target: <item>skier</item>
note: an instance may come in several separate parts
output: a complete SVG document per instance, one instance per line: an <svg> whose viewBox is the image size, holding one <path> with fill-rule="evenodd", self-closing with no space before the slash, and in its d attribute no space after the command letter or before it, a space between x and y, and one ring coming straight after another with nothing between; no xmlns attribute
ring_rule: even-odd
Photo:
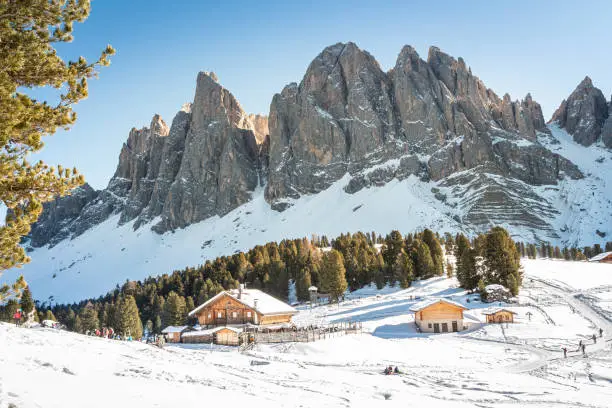
<svg viewBox="0 0 612 408"><path fill-rule="evenodd" d="M567 349L568 348L564 347L562 349L564 353L564 358L567 358Z"/></svg>
<svg viewBox="0 0 612 408"><path fill-rule="evenodd" d="M394 370L394 374L400 374L400 372L398 366L396 366Z"/></svg>
<svg viewBox="0 0 612 408"><path fill-rule="evenodd" d="M580 351L583 345L582 340L579 341L578 350L576 351Z"/></svg>
<svg viewBox="0 0 612 408"><path fill-rule="evenodd" d="M599 330L599 337L602 338L603 336L603 330L601 327Z"/></svg>
<svg viewBox="0 0 612 408"><path fill-rule="evenodd" d="M593 333L592 338L594 342L595 345L597 342L597 338L595 334L594 335Z"/></svg>
<svg viewBox="0 0 612 408"><path fill-rule="evenodd" d="M583 344L581 346L583 356L586 357L586 346L587 345Z"/></svg>

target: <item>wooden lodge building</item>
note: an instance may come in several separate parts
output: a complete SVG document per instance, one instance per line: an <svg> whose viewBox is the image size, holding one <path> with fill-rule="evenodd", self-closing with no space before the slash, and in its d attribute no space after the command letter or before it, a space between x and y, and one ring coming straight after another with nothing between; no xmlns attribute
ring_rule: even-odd
<svg viewBox="0 0 612 408"><path fill-rule="evenodd" d="M457 332L465 329L463 311L468 309L459 303L449 300L440 298L438 299L430 299L417 303L409 309L415 313L415 323L421 332L434 333Z"/></svg>
<svg viewBox="0 0 612 408"><path fill-rule="evenodd" d="M494 308L483 311L483 315L486 316L486 323L514 323L514 316L516 313L504 308Z"/></svg>
<svg viewBox="0 0 612 408"><path fill-rule="evenodd" d="M612 264L612 251L610 252L605 252L597 255L589 259L590 262L607 263Z"/></svg>
<svg viewBox="0 0 612 408"><path fill-rule="evenodd" d="M190 312L188 316L196 318L200 326L208 328L220 326L237 325L252 325L261 326L283 324L289 324L293 315L297 313L296 309L266 293L255 289L245 289L241 284L240 288L221 292Z"/></svg>

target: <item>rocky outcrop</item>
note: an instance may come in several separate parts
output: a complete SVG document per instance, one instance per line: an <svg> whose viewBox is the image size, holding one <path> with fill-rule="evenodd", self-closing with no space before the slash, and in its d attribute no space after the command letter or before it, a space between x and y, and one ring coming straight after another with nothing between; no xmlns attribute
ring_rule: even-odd
<svg viewBox="0 0 612 408"><path fill-rule="evenodd" d="M198 75L194 100L181 108L169 128L157 114L148 128L132 129L120 153L117 169L107 188L99 192L80 192L46 206L44 216L30 234L33 247L78 235L115 214L120 224L132 222L135 229L146 224L159 233L182 228L214 216L222 216L250 200L255 189L265 188L265 198L273 209L282 211L303 195L317 194L349 174L348 181L342 186L349 195L369 187L412 177L435 183L445 191L435 195L467 211L462 222L474 229L485 229L492 223L520 224L535 230L551 228L545 218L555 210L538 196L532 186L553 185L563 178L582 178L581 172L571 162L539 144L538 137L548 132L540 106L529 94L520 102L506 94L501 98L474 75L462 58L456 59L432 46L425 61L410 45L402 49L393 68L385 73L372 56L352 43L341 43L325 48L310 64L300 84L291 83L272 99L269 116L246 114L234 96L220 85L215 73L202 72ZM612 124L605 103L589 81L583 83L556 113L555 120L585 141L600 139L612 143ZM599 125L599 134L595 135L591 122Z"/></svg>
<svg viewBox="0 0 612 408"><path fill-rule="evenodd" d="M403 48L393 69L387 73L383 72L372 56L351 43L329 46L311 63L300 85L291 84L273 98L270 115L270 165L275 171L270 174L265 196L275 209L283 209L296 197L321 191L349 172L354 179L346 190L351 192L392 177L414 174L437 181L455 172L483 166L489 171L504 175L512 168L512 174L523 180L535 180L539 183L555 182L559 176L559 166L544 170L535 165L519 167L521 163L536 162L536 156L547 150L538 145L523 150L524 145L536 144L536 132L548 133L540 106L528 94L523 101L512 101L508 94L501 99L475 76L461 58L455 59L434 47L430 48L427 61L420 58L414 48L407 46ZM503 144L496 146L500 141L506 141L519 153L510 158ZM366 176L363 171L377 165L379 170ZM575 175L579 173L573 168L566 173ZM560 167L571 166L560 159Z"/></svg>
<svg viewBox="0 0 612 408"><path fill-rule="evenodd" d="M610 108L601 90L593 86L592 80L587 76L570 95L567 99L563 101L551 118L550 122L555 123L572 135L575 141L585 146L589 146L601 139L608 147L612 147L612 120L608 121ZM603 128L605 131L602 135Z"/></svg>
<svg viewBox="0 0 612 408"><path fill-rule="evenodd" d="M43 211L37 222L33 225L32 230L29 236L29 244L33 247L39 247L49 243L53 245L70 236L71 234L69 227L81 214L86 205L90 203L97 198L99 192L95 191L89 184L86 184L73 190L70 195L65 196L44 204Z"/></svg>
<svg viewBox="0 0 612 408"><path fill-rule="evenodd" d="M267 129L267 117L260 115L247 115L232 94L220 85L214 73L201 72L198 76L194 102L186 105L178 112L169 128L158 114L154 116L149 127L131 130L120 152L118 166L106 189L96 193L88 186L81 189L92 193L85 194L79 189L71 196L58 199L46 206L44 216L33 227L30 241L32 246L52 245L65 238L77 236L115 214L119 214L119 225L133 220L135 229L159 216L161 220L152 228L159 233L176 228L181 228L214 215L223 215L250 199L252 191L264 182L260 177L267 177L269 141Z"/></svg>
<svg viewBox="0 0 612 408"><path fill-rule="evenodd" d="M215 75L202 72L198 76L195 98L191 110L191 117L180 168L166 198L162 214L162 221L153 228L160 233L175 228L181 228L214 215L223 215L249 200L252 192L258 185L259 163L259 151L252 123L233 95L219 84Z"/></svg>

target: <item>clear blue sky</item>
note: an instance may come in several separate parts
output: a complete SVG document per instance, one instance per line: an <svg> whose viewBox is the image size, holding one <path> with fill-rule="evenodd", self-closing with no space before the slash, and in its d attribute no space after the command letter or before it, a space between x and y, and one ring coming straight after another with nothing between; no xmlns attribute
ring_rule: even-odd
<svg viewBox="0 0 612 408"><path fill-rule="evenodd" d="M431 44L456 57L463 57L474 73L499 95L508 92L515 100L530 92L542 106L547 120L558 105L587 74L609 99L612 86L610 41L611 1L406 1L343 1L329 0L248 2L244 1L93 0L91 17L84 23L76 25L74 42L60 48L60 54L68 58L96 58L107 43L118 49L110 67L103 69L98 80L90 81L90 98L77 105L78 123L70 130L47 138L43 152L36 155L49 163L77 167L95 188L104 188L115 169L119 152L131 128L148 125L154 113L160 113L168 125L182 104L192 100L198 70L211 70L217 73L221 83L233 93L248 112L267 114L272 96L290 82L299 82L311 60L326 46L338 42L352 41L375 56L384 70L391 68L403 44L413 45L424 59Z"/></svg>

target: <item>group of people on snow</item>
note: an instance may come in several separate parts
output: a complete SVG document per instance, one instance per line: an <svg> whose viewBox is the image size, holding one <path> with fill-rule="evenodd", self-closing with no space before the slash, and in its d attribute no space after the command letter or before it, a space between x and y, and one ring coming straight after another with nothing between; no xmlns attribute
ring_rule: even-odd
<svg viewBox="0 0 612 408"><path fill-rule="evenodd" d="M88 330L84 333L89 336L93 336L117 340L123 340L132 341L133 339L131 335L127 335L122 337L120 334L115 333L113 328L109 328L103 327L102 330L98 329L92 330Z"/></svg>
<svg viewBox="0 0 612 408"><path fill-rule="evenodd" d="M391 366L385 367L385 368L383 372L386 375L401 374L397 365L394 369L394 367L390 365Z"/></svg>
<svg viewBox="0 0 612 408"><path fill-rule="evenodd" d="M578 348L575 352L580 352L581 351L583 356L586 357L586 344L582 341L584 340L580 340L578 344ZM564 354L564 358L568 358L567 357L568 350L567 347L563 347L562 350ZM597 344L597 337L594 333L591 337L592 341L593 339L593 344ZM599 327L599 338L603 338L603 329Z"/></svg>

